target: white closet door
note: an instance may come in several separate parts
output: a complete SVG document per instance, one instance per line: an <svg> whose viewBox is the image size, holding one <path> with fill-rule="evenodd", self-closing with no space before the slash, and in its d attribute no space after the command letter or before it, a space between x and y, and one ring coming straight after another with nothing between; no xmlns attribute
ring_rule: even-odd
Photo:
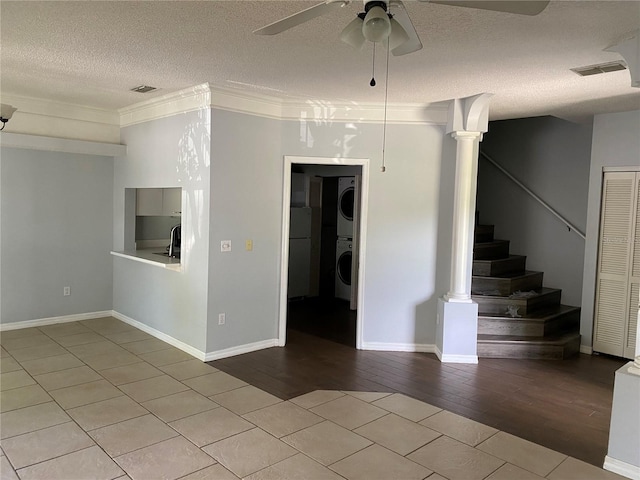
<svg viewBox="0 0 640 480"><path fill-rule="evenodd" d="M624 357L629 332L630 286L629 280L631 263L633 228L637 200L637 187L636 174L632 172L609 172L604 175L599 249L598 272L596 282L596 296L593 350L600 352Z"/></svg>
<svg viewBox="0 0 640 480"><path fill-rule="evenodd" d="M625 346L623 356L631 359L635 357L636 339L636 334L638 326L638 312L640 301L640 173L636 173L635 182L635 205L633 231L631 250L631 263L629 283L629 298L627 320L628 318Z"/></svg>

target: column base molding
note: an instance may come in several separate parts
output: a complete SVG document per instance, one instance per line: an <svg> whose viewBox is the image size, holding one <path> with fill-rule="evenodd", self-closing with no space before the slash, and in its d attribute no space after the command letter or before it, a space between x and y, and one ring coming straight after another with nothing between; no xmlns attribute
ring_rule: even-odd
<svg viewBox="0 0 640 480"><path fill-rule="evenodd" d="M436 342L436 353L441 362L462 363L468 363L473 364L478 362L477 355L477 326L478 304L474 302L456 302L448 301L444 298L439 298L438 303Z"/></svg>
<svg viewBox="0 0 640 480"><path fill-rule="evenodd" d="M472 299L469 295L465 294L448 293L442 297L445 302L452 303L468 303L466 304L474 303Z"/></svg>

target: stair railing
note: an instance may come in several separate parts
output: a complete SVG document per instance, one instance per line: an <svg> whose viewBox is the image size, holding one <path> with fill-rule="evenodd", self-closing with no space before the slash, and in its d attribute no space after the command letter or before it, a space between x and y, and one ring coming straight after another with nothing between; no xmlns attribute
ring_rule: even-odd
<svg viewBox="0 0 640 480"><path fill-rule="evenodd" d="M480 155L494 166L539 203L562 222L570 231L573 231L584 240L586 237L584 233L580 231L577 227L565 218L546 202L527 187L505 169L498 163L484 152L480 151Z"/></svg>

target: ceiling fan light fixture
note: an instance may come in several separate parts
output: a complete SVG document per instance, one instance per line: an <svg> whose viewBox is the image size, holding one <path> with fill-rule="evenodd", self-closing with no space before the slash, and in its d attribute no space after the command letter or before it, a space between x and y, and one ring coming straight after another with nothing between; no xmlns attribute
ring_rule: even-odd
<svg viewBox="0 0 640 480"><path fill-rule="evenodd" d="M357 17L349 23L343 30L341 34L341 40L354 48L359 49L361 48L365 41L365 39L362 28L363 24L363 18Z"/></svg>
<svg viewBox="0 0 640 480"><path fill-rule="evenodd" d="M373 42L381 42L387 39L391 32L391 22L385 10L379 6L373 6L368 10L362 25L362 33L367 40Z"/></svg>
<svg viewBox="0 0 640 480"><path fill-rule="evenodd" d="M409 40L409 35L399 22L392 18L390 21L391 28L391 32L389 36L389 46L392 51L397 47L403 44Z"/></svg>

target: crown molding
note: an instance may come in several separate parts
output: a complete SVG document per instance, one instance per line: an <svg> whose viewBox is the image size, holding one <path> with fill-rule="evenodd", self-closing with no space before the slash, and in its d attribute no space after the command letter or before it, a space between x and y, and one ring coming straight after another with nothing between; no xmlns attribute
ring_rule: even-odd
<svg viewBox="0 0 640 480"><path fill-rule="evenodd" d="M10 133L62 138L103 143L120 143L120 120L118 112L109 110L18 95L9 94L2 92L2 102L18 108L3 132Z"/></svg>
<svg viewBox="0 0 640 480"><path fill-rule="evenodd" d="M286 99L260 94L216 87L205 83L199 85L161 96L120 109L120 126L123 127L201 109L216 109L282 120L305 120L366 123L382 123L384 119L384 105L379 103L336 102L319 99ZM410 104L392 103L387 106L387 124L427 124L446 125L448 117L449 101L435 104Z"/></svg>
<svg viewBox="0 0 640 480"><path fill-rule="evenodd" d="M18 108L14 115L22 115L26 114L47 117L52 117L52 119L62 119L102 124L113 126L119 126L120 119L118 112L112 110L86 106L77 104L58 102L46 99L3 93L2 94L2 103L8 103Z"/></svg>
<svg viewBox="0 0 640 480"><path fill-rule="evenodd" d="M208 83L198 85L160 96L119 109L118 112L120 116L120 126L124 127L167 117L196 110L208 109L211 102L211 89Z"/></svg>

